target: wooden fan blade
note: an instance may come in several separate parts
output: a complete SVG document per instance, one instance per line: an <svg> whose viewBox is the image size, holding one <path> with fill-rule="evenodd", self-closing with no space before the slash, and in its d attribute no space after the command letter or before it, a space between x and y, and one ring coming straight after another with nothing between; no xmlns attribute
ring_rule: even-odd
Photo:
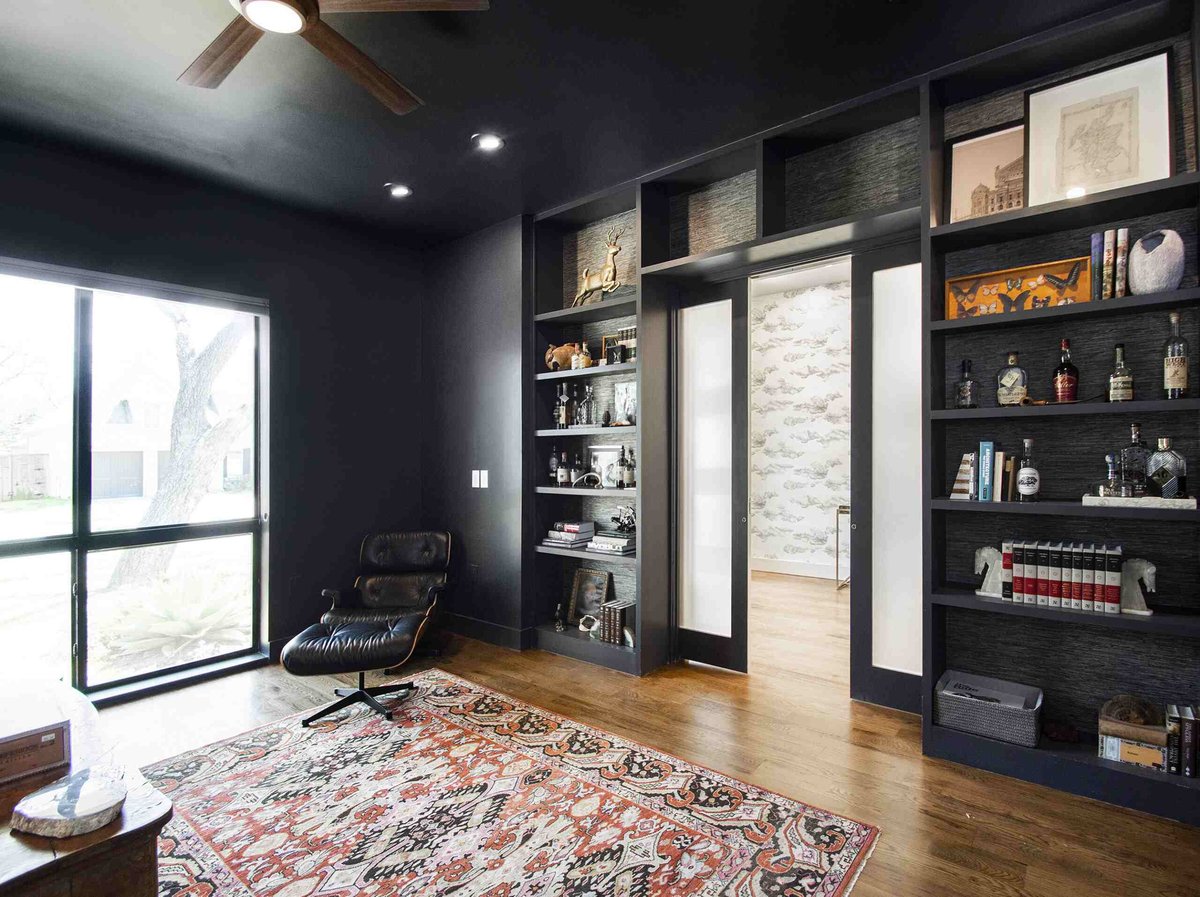
<svg viewBox="0 0 1200 897"><path fill-rule="evenodd" d="M341 68L389 109L399 115L405 114L422 105L422 101L409 91L351 43L322 21L318 21L301 32L301 36L319 51Z"/></svg>
<svg viewBox="0 0 1200 897"><path fill-rule="evenodd" d="M218 87L232 70L248 53L262 36L262 32L239 14L177 80L192 86L212 89Z"/></svg>
<svg viewBox="0 0 1200 897"><path fill-rule="evenodd" d="M320 13L385 12L454 11L487 11L490 7L490 0L319 0Z"/></svg>

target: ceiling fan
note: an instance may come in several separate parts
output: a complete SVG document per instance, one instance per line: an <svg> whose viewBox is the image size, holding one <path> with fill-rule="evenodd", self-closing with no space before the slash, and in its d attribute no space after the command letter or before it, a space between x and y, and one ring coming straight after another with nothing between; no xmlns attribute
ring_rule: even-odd
<svg viewBox="0 0 1200 897"><path fill-rule="evenodd" d="M278 0L229 0L238 15L177 80L186 84L206 88L216 88L255 45L264 31L299 35L338 66L394 113L407 114L423 102L321 19L321 13L451 11L480 11L489 9L489 0L318 0Z"/></svg>

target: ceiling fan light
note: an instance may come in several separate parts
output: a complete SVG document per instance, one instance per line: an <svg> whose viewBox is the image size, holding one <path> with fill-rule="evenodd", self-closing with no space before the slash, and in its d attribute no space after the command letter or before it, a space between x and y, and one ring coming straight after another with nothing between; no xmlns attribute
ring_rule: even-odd
<svg viewBox="0 0 1200 897"><path fill-rule="evenodd" d="M241 7L242 14L253 24L262 30L278 33L292 34L300 32L306 23L300 11L283 0L244 0Z"/></svg>

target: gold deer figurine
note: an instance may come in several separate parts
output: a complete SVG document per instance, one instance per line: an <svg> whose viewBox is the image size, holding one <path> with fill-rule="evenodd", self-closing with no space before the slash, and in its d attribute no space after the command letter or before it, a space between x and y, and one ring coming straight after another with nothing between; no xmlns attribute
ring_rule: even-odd
<svg viewBox="0 0 1200 897"><path fill-rule="evenodd" d="M606 261L598 274L590 274L590 267L585 267L579 278L579 286L571 307L587 304L589 299L595 292L610 293L622 286L616 275L615 257L621 250L618 241L626 230L613 228L609 232L605 240L606 250Z"/></svg>

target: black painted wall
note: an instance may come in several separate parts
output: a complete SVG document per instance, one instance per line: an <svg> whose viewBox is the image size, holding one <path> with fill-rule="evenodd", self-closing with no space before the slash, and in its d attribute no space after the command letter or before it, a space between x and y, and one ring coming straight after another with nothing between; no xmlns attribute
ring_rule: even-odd
<svg viewBox="0 0 1200 897"><path fill-rule="evenodd" d="M423 433L422 506L426 526L451 529L454 539L454 587L442 621L454 631L514 648L522 646L524 630L530 627L533 601L522 603L522 544L528 510L522 502L523 444L527 430L522 424L523 397L532 378L524 371L522 310L530 295L525 282L531 238L528 219L514 218L428 252L423 325L424 416L411 427ZM471 488L471 470L489 470L489 489Z"/></svg>
<svg viewBox="0 0 1200 897"><path fill-rule="evenodd" d="M350 583L362 534L377 527L414 527L419 517L421 387L421 256L369 232L184 178L79 154L54 144L0 138L0 255L21 259L267 298L271 305L269 555L269 638L275 646L318 618L325 606L320 589Z"/></svg>

